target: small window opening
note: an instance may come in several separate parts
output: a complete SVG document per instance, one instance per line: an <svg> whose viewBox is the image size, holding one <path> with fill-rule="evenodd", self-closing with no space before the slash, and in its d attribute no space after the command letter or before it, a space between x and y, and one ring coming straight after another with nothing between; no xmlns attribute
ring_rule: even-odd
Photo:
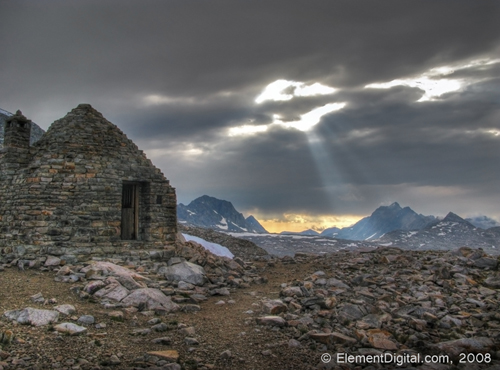
<svg viewBox="0 0 500 370"><path fill-rule="evenodd" d="M156 198L156 203L157 205L161 205L162 203L162 195L157 195Z"/></svg>

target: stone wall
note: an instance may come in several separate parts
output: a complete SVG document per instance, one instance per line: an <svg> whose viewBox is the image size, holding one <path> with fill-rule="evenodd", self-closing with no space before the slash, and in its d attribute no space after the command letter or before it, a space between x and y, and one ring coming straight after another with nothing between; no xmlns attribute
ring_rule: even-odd
<svg viewBox="0 0 500 370"><path fill-rule="evenodd" d="M5 147L0 153L0 169L2 176L0 183L0 252L4 258L11 259L18 257L32 259L39 255L55 255L67 260L85 260L92 256L113 256L120 252L158 250L175 241L177 229L175 190L161 172L120 130L89 105L82 104L54 123L39 141L29 148L29 162L20 164L11 153L18 148ZM138 232L134 240L122 240L121 232L122 214L122 189L124 184L136 184L138 191Z"/></svg>

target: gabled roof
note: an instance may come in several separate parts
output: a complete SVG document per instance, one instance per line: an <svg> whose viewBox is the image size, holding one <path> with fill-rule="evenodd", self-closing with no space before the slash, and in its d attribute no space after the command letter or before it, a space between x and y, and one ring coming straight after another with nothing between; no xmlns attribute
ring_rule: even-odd
<svg viewBox="0 0 500 370"><path fill-rule="evenodd" d="M34 145L40 150L47 150L55 153L60 152L77 152L81 150L87 153L92 153L97 155L105 149L107 154L113 153L117 156L130 155L139 155L143 156L143 152L115 125L104 118L102 114L96 110L89 104L80 104L64 117L54 122L40 140Z"/></svg>

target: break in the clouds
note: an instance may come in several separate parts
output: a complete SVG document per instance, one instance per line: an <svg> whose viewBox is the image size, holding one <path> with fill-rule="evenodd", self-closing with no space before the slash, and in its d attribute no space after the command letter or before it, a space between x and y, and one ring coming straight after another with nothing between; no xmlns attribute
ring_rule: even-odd
<svg viewBox="0 0 500 370"><path fill-rule="evenodd" d="M450 1L351 0L309 2L289 0L239 2L231 1L138 2L129 0L109 1L84 0L76 2L19 0L0 4L0 46L3 52L0 67L0 108L13 112L18 109L44 128L82 102L90 103L138 144L176 187L179 200L185 204L204 193L232 201L238 209L278 228L342 226L373 211L376 207L396 201L425 214L443 215L451 210L463 216L483 214L500 220L500 176L497 165L500 152L500 33L498 26L500 2Z"/></svg>
<svg viewBox="0 0 500 370"><path fill-rule="evenodd" d="M465 88L469 85L479 82L481 78L449 78L445 76L454 75L456 71L485 67L500 63L500 59L493 59L487 58L485 59L473 60L464 65L444 66L433 68L419 76L411 77L403 79L396 79L389 82L377 83L371 83L364 88L378 88L382 89L391 88L397 86L406 86L416 88L423 92L422 97L416 102L430 101L435 100L447 93L455 92Z"/></svg>

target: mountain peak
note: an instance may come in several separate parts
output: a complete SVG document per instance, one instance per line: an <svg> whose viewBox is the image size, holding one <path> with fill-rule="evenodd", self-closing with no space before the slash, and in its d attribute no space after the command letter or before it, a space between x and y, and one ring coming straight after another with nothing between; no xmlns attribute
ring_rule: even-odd
<svg viewBox="0 0 500 370"><path fill-rule="evenodd" d="M469 223L469 222L452 212L449 212L442 221L443 222L454 222Z"/></svg>
<svg viewBox="0 0 500 370"><path fill-rule="evenodd" d="M243 232L268 233L254 217L245 219L243 215L235 209L231 202L206 195L203 195L190 202L187 206L179 204L177 208L178 222L185 223L200 227L209 228L216 230L222 230L232 232Z"/></svg>

